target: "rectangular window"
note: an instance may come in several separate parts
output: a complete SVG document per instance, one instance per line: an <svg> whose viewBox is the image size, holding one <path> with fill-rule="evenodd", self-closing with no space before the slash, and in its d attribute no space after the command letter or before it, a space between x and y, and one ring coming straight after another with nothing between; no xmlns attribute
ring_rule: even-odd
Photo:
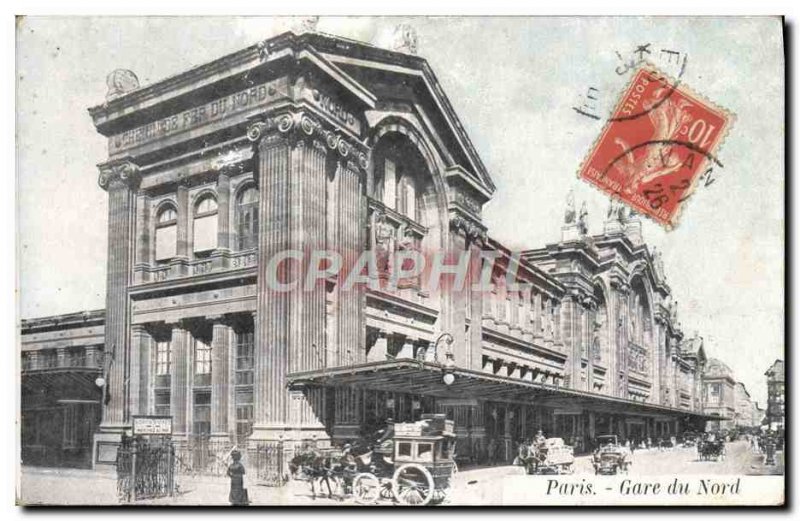
<svg viewBox="0 0 800 521"><path fill-rule="evenodd" d="M253 343L254 339L252 331L238 332L236 336L235 357L235 385L253 385Z"/></svg>
<svg viewBox="0 0 800 521"><path fill-rule="evenodd" d="M197 392L194 396L194 402L193 433L196 435L208 435L211 431L211 394L208 392Z"/></svg>
<svg viewBox="0 0 800 521"><path fill-rule="evenodd" d="M194 227L193 232L193 248L195 252L201 252L215 249L217 246L217 213L195 218L193 223Z"/></svg>
<svg viewBox="0 0 800 521"><path fill-rule="evenodd" d="M234 400L237 443L243 444L252 432L254 414L253 397L253 357L254 335L253 329L237 331L235 347L234 375L235 389Z"/></svg>
<svg viewBox="0 0 800 521"><path fill-rule="evenodd" d="M253 418L254 414L253 405L253 395L252 388L237 388L235 396L236 431L237 443L241 444L245 442L252 432Z"/></svg>
<svg viewBox="0 0 800 521"><path fill-rule="evenodd" d="M171 348L170 341L160 341L156 343L156 375L168 375L171 371Z"/></svg>
<svg viewBox="0 0 800 521"><path fill-rule="evenodd" d="M177 252L176 248L177 244L177 225L175 224L165 226L161 226L156 229L156 250L155 257L156 261L168 260L176 256Z"/></svg>
<svg viewBox="0 0 800 521"><path fill-rule="evenodd" d="M257 247L258 233L258 201L251 203L240 203L237 207L237 250L242 250L253 249Z"/></svg>
<svg viewBox="0 0 800 521"><path fill-rule="evenodd" d="M159 390L155 391L154 396L154 414L157 415L168 416L171 414L170 399L170 393L169 389L165 390Z"/></svg>
<svg viewBox="0 0 800 521"><path fill-rule="evenodd" d="M206 341L199 339L195 339L195 374L202 375L207 374L211 374L211 346Z"/></svg>

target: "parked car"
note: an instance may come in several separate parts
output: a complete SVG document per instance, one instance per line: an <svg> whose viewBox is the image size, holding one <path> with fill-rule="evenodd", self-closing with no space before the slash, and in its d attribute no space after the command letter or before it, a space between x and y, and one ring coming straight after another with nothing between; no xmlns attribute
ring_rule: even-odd
<svg viewBox="0 0 800 521"><path fill-rule="evenodd" d="M609 475L614 475L620 472L627 473L632 462L632 455L630 449L620 444L616 435L603 435L597 437L597 448L593 455L593 466L596 474Z"/></svg>

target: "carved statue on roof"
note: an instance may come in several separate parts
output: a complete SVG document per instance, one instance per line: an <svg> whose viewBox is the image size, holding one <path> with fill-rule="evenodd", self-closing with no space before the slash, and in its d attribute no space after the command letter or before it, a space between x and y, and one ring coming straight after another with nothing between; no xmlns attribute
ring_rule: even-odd
<svg viewBox="0 0 800 521"><path fill-rule="evenodd" d="M663 277L664 273L664 267L662 255L661 251L654 247L652 252L653 264L657 274Z"/></svg>
<svg viewBox="0 0 800 521"><path fill-rule="evenodd" d="M409 54L416 54L418 49L418 36L416 31L409 23L402 23L397 25L394 32L392 42L392 50Z"/></svg>
<svg viewBox="0 0 800 521"><path fill-rule="evenodd" d="M579 231L581 235L588 235L588 211L587 206L585 200L581 206L580 212L578 218L578 225Z"/></svg>
<svg viewBox="0 0 800 521"><path fill-rule="evenodd" d="M123 95L139 88L139 81L137 77L132 71L125 69L116 69L107 76L107 85L109 89L106 96L107 100L110 100Z"/></svg>
<svg viewBox="0 0 800 521"><path fill-rule="evenodd" d="M628 218L628 208L625 204L618 200L612 197L609 201L609 205L607 213L607 220L617 220L622 223L626 222Z"/></svg>
<svg viewBox="0 0 800 521"><path fill-rule="evenodd" d="M304 16L299 19L294 26L295 32L299 33L316 32L320 17L318 16Z"/></svg>
<svg viewBox="0 0 800 521"><path fill-rule="evenodd" d="M677 314L678 302L676 301L671 301L669 306L670 320L671 320L673 324L677 323Z"/></svg>
<svg viewBox="0 0 800 521"><path fill-rule="evenodd" d="M566 206L564 220L565 224L574 224L576 221L576 211L575 206L574 193L572 189L567 193Z"/></svg>

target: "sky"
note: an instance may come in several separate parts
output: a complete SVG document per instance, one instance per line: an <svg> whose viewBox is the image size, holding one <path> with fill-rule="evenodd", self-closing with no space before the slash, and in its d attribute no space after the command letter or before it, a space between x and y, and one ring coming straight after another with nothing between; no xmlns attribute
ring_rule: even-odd
<svg viewBox="0 0 800 521"><path fill-rule="evenodd" d="M643 222L645 241L662 251L668 280L685 334L703 336L707 355L724 361L760 404L766 404L765 370L784 352L784 93L781 21L777 18L530 18L526 17L414 18L322 17L317 30L385 46L398 23L409 23L418 34L418 53L429 61L498 188L483 214L492 236L514 250L538 247L559 240L567 192L573 189L577 202L587 201L591 233L600 233L609 198L575 176L604 123L578 114L572 107L580 106L589 87L597 89L595 108L600 115L610 112L629 76L616 72L638 47L649 44L647 58L669 74L678 75L678 68L661 49L676 51L687 60L682 82L709 100L735 114L736 120L717 155L723 167L714 169L710 186L699 188L683 210L678 226L669 232L649 221ZM298 25L300 19L255 17L71 18L25 18L17 24L17 192L19 317L28 318L104 307L107 249L107 198L97 184L97 164L107 158L106 141L95 131L86 109L105 101L107 74L118 67L133 70L143 86L235 51Z"/></svg>

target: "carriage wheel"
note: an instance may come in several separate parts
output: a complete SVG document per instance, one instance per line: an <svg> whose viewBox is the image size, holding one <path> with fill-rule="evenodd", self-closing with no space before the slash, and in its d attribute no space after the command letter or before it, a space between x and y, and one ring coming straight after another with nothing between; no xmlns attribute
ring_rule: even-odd
<svg viewBox="0 0 800 521"><path fill-rule="evenodd" d="M421 465L410 463L399 467L395 472L392 481L392 487L396 500L400 503L405 505L422 506L426 505L430 502L434 495L434 486L433 479L429 471Z"/></svg>
<svg viewBox="0 0 800 521"><path fill-rule="evenodd" d="M357 503L362 504L374 504L380 495L381 486L379 479L373 473L359 473L354 479L352 485L352 491Z"/></svg>

